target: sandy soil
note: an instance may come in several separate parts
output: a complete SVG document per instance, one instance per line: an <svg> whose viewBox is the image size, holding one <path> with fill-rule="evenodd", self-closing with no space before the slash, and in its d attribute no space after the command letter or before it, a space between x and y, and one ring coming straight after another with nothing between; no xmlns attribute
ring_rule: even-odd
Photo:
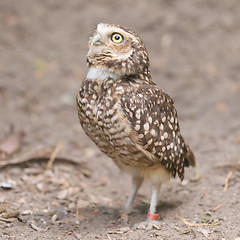
<svg viewBox="0 0 240 240"><path fill-rule="evenodd" d="M34 239L112 239L240 239L240 163L240 66L239 62L240 44L240 5L238 0L219 1L215 0L184 0L180 1L166 0L140 1L80 0L63 1L1 0L0 8L0 144L4 143L9 135L24 131L25 137L18 150L8 156L1 154L0 168L0 239L15 239L19 240ZM135 204L136 211L129 217L128 222L119 220L121 210L126 200L130 187L130 178L118 170L114 164L95 147L85 135L79 124L76 112L75 95L87 70L85 60L88 39L98 22L118 23L134 30L142 37L149 51L153 79L172 96L178 111L182 133L190 144L196 156L198 166L197 173L201 175L196 180L196 170L188 169L183 183L174 178L161 189L158 211L161 217L161 228L149 232L139 229L133 229L133 225L144 220L148 209L150 194L149 184L145 183L138 194ZM28 160L29 151L35 151L40 147L57 151L59 146L63 146L56 156L64 156L61 162L57 160L46 171L48 158L3 166L6 161Z"/></svg>

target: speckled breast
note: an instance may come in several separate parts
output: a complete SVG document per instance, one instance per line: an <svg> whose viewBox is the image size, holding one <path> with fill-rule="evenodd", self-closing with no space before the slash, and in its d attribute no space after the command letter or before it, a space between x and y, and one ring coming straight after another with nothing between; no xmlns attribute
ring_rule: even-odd
<svg viewBox="0 0 240 240"><path fill-rule="evenodd" d="M129 124L124 116L120 106L120 97L123 92L123 88L115 83L108 82L108 86L104 87L95 81L85 79L77 97L78 111L80 122L84 131L89 137L99 148L103 152L111 158L117 163L117 161L122 161L128 165L136 165L137 160L143 157L143 154L137 150L130 137L132 131Z"/></svg>

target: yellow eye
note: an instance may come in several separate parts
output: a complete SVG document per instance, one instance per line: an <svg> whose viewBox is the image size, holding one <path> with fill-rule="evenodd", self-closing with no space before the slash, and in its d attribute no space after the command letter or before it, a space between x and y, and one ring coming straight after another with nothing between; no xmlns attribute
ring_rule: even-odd
<svg viewBox="0 0 240 240"><path fill-rule="evenodd" d="M124 39L122 35L118 33L113 33L111 36L111 40L115 43L121 43L123 40Z"/></svg>

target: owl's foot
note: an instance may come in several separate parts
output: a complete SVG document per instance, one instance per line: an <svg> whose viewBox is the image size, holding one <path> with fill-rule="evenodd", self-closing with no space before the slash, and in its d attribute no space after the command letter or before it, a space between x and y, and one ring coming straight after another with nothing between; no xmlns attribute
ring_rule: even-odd
<svg viewBox="0 0 240 240"><path fill-rule="evenodd" d="M127 208L129 209L125 209L121 211L120 212L120 216L119 221L126 222L128 222L129 216L130 215L138 211L136 211L136 210L132 208Z"/></svg>
<svg viewBox="0 0 240 240"><path fill-rule="evenodd" d="M139 229L145 230L145 232L149 231L153 229L158 229L158 231L161 227L161 223L159 221L155 220L147 219L147 220L138 224L136 224L135 223L134 228Z"/></svg>
<svg viewBox="0 0 240 240"><path fill-rule="evenodd" d="M119 222L128 223L129 218L129 214L125 212L121 212L120 214L120 218L118 220Z"/></svg>
<svg viewBox="0 0 240 240"><path fill-rule="evenodd" d="M161 225L162 224L158 221L157 220L159 216L158 214L152 214L149 212L148 211L147 220L139 224L136 224L134 227L138 229L144 229L146 232L155 228L156 229L160 229Z"/></svg>
<svg viewBox="0 0 240 240"><path fill-rule="evenodd" d="M126 208L122 210L119 211L121 217L124 216L125 216L128 215L126 216L139 212L137 210L132 208L133 207L129 207L127 208Z"/></svg>

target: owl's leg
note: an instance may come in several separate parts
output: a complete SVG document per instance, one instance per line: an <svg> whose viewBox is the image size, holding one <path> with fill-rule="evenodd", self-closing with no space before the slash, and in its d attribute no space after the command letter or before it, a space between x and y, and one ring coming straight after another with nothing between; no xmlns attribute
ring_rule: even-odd
<svg viewBox="0 0 240 240"><path fill-rule="evenodd" d="M158 196L159 190L161 185L159 184L157 185L152 185L152 189L151 200L149 211L147 215L147 220L139 224L136 224L135 226L136 228L145 229L146 231L150 230L154 227L159 228L159 223L157 220L159 215L156 212L156 208L158 200Z"/></svg>
<svg viewBox="0 0 240 240"><path fill-rule="evenodd" d="M133 202L136 196L137 192L139 189L143 181L143 179L144 178L140 177L133 176L132 179L132 186L131 191L125 206L125 210L128 214L129 213L133 210L132 209Z"/></svg>
<svg viewBox="0 0 240 240"><path fill-rule="evenodd" d="M151 230L154 225L158 225L159 224L157 220L159 215L156 212L156 208L158 200L158 196L159 190L161 186L162 185L152 185L152 190L151 201L149 211L147 215L147 226L146 230Z"/></svg>

